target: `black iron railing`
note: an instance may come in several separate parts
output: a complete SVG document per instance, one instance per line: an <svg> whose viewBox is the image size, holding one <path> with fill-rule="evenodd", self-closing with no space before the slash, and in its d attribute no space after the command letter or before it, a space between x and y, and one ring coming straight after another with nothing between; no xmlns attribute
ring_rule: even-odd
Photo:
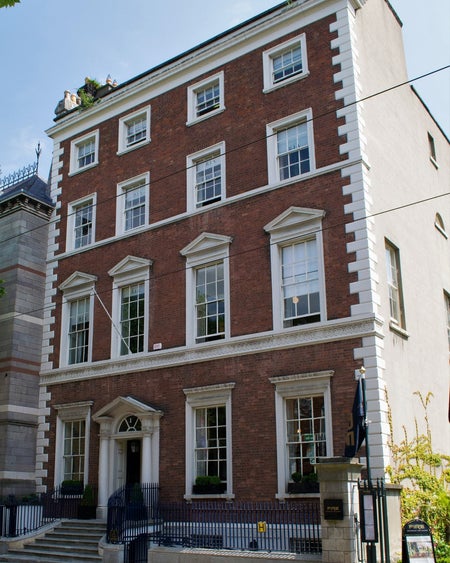
<svg viewBox="0 0 450 563"><path fill-rule="evenodd" d="M155 484L125 486L115 492L108 501L107 534L107 542L125 544L125 560L134 560L138 553L146 554L146 550L151 542L162 545L234 550L271 551L312 554L320 554L322 550L320 504L319 499L303 500L283 503L275 502L254 503L250 502L161 502L159 498L159 486Z"/></svg>
<svg viewBox="0 0 450 563"><path fill-rule="evenodd" d="M144 483L146 484L140 484L126 485L115 491L108 501L107 526L107 538L109 543L127 543L137 536L141 532L147 532L149 526L153 526L158 519L159 491L159 484Z"/></svg>
<svg viewBox="0 0 450 563"><path fill-rule="evenodd" d="M359 492L360 514L361 519L360 526L360 547L361 553L367 551L367 560L368 562L377 560L377 545L378 543L379 559L380 563L386 563L390 561L390 553L389 530L386 488L384 480L380 478L375 480L363 480L359 481Z"/></svg>
<svg viewBox="0 0 450 563"><path fill-rule="evenodd" d="M0 193L8 188L37 174L38 168L38 162L29 165L2 178L0 176Z"/></svg>
<svg viewBox="0 0 450 563"><path fill-rule="evenodd" d="M190 547L235 550L270 551L316 554L321 553L322 549L319 502L313 501L286 503L267 502L263 503L203 503L161 503L159 507L160 524L153 535L160 545L181 545Z"/></svg>
<svg viewBox="0 0 450 563"><path fill-rule="evenodd" d="M17 500L13 495L8 497L2 505L0 502L0 537L17 537L34 531L56 520L64 518L73 519L80 518L80 507L83 506L83 498L82 494L65 494L64 488L58 487L49 492L36 495L26 501ZM93 501L96 507L97 501L97 489L93 487Z"/></svg>
<svg viewBox="0 0 450 563"><path fill-rule="evenodd" d="M10 497L4 504L0 504L0 537L5 537L9 538L16 537L29 533L40 528L54 519L44 516L44 506L39 498L34 499L33 503L20 503L14 498Z"/></svg>

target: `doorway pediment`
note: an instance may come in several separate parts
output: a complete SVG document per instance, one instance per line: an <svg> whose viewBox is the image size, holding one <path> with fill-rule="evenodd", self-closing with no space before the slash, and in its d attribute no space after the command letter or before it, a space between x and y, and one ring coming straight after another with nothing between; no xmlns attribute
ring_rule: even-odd
<svg viewBox="0 0 450 563"><path fill-rule="evenodd" d="M149 404L142 401L134 397L130 396L124 397L120 396L109 403L93 414L93 420L99 423L103 420L107 419L111 420L120 418L128 414L133 414L141 418L160 418L164 413L160 410L156 409Z"/></svg>

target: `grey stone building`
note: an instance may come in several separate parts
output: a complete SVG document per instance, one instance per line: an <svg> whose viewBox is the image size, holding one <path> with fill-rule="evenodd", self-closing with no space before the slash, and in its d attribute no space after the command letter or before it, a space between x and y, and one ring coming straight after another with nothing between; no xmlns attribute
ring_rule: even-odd
<svg viewBox="0 0 450 563"><path fill-rule="evenodd" d="M45 267L48 224L53 206L48 194L48 185L38 175L37 162L3 179L0 183L0 278L6 293L0 298L0 496L14 494L18 496L35 492L36 436L38 420L39 372L41 355L42 323L44 304Z"/></svg>

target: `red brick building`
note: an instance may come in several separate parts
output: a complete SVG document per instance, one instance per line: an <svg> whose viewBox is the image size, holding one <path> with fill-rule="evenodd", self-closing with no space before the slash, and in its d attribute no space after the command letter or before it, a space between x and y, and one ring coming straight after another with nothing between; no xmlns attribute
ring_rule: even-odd
<svg viewBox="0 0 450 563"><path fill-rule="evenodd" d="M373 469L381 476L388 461L385 387L387 358L382 356L384 332L408 345L401 315L389 307L388 285L375 280L385 278L383 224L367 218L376 209L370 191L370 153L374 170L383 171L383 158L365 140L364 118L369 121L376 110L353 103L367 91L366 76L380 73L379 90L386 79L377 60L367 75L357 66L370 58L370 40L358 56L355 35L362 46L365 26L385 18L392 33L400 33L397 18L385 1L314 2L308 1L280 5L119 86L93 87L94 103L86 109L68 95L48 133L54 140L52 193L57 202L56 223L51 227L47 279L47 325L41 381L41 422L38 446L38 478L41 488L55 486L70 478L99 485L99 514L103 514L109 494L127 482L159 482L165 499L196 498L193 486L198 475L219 476L223 490L219 497L239 500L287 498L292 472L311 473L316 457L342 455L358 370L365 364L374 437ZM448 148L444 136L409 88L406 104L423 115L435 140ZM390 301L404 308L397 292Z"/></svg>

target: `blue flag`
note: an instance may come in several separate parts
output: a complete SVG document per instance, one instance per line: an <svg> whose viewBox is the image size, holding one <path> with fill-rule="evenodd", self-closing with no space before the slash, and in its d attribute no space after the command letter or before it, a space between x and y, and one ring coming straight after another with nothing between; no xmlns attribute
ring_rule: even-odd
<svg viewBox="0 0 450 563"><path fill-rule="evenodd" d="M366 431L364 422L365 416L361 380L358 380L356 391L353 404L352 413L349 422L345 443L345 451L344 456L351 458L355 456L366 436Z"/></svg>

